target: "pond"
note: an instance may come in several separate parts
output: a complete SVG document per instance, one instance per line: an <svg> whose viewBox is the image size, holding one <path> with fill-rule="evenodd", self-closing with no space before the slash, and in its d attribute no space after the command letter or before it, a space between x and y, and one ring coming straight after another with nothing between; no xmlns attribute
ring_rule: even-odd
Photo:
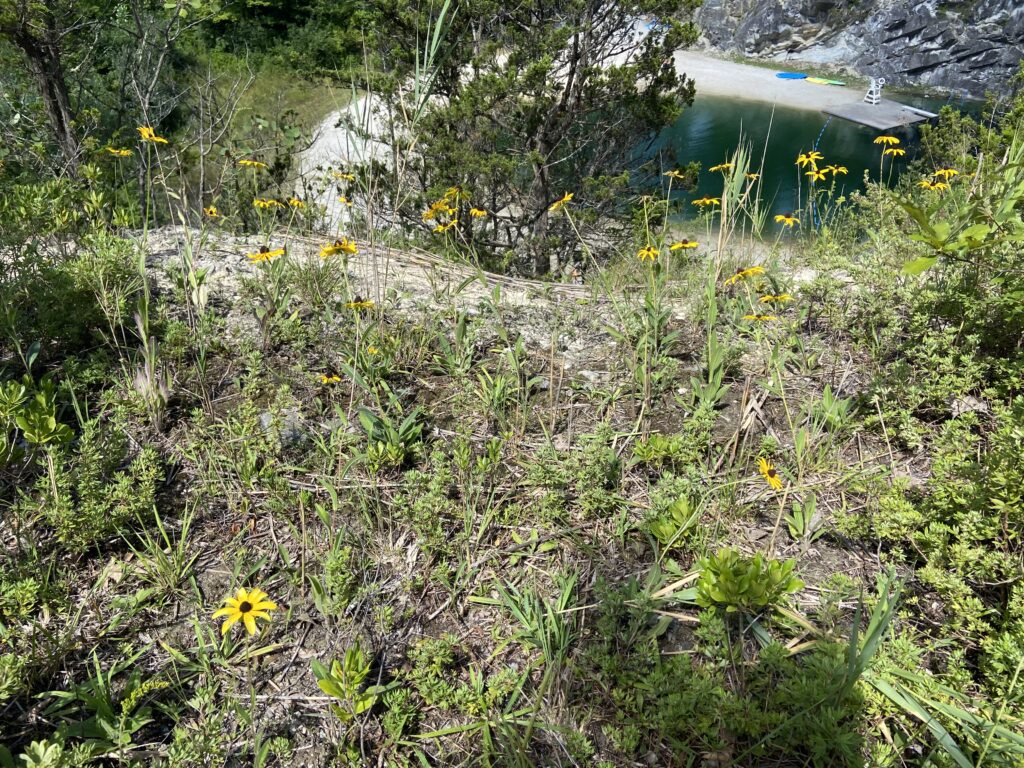
<svg viewBox="0 0 1024 768"><path fill-rule="evenodd" d="M872 143L881 132L814 111L778 107L765 103L722 97L699 95L676 123L665 130L653 147L682 166L697 160L702 166L697 189L692 193L673 189L672 197L686 202L704 196L719 197L723 186L720 173L708 173L707 169L730 158L741 139L752 148L751 172L761 172L762 200L772 215L794 211L798 206L798 185L803 182L806 197L806 179L795 163L798 154L815 148L826 157L818 165L831 164L845 166L849 174L837 176L837 195L863 188L865 171L874 179L878 178L881 147ZM907 155L892 162L891 178L893 182L919 151L917 127L895 129L891 134L900 138ZM936 113L948 101L941 99L893 94L891 99ZM890 162L887 158L884 172L888 179ZM857 100L859 92L851 91L851 100ZM948 103L963 107L955 97Z"/></svg>

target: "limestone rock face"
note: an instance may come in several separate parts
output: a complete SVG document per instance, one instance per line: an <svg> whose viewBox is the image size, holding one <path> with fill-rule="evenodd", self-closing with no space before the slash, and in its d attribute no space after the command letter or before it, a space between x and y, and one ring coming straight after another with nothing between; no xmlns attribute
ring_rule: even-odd
<svg viewBox="0 0 1024 768"><path fill-rule="evenodd" d="M981 96L988 90L1003 95L1011 90L1011 80L1024 56L1024 3L1020 0L779 0L705 0L697 15L707 45L718 50L783 60L790 58L840 67L865 76L882 76L892 85L926 85Z"/></svg>

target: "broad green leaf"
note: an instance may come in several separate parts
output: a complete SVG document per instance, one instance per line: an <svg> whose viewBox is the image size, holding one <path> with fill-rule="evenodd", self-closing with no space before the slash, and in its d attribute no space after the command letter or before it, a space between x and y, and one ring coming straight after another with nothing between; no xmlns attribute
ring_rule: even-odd
<svg viewBox="0 0 1024 768"><path fill-rule="evenodd" d="M932 267L937 262L937 257L921 257L908 261L903 265L902 274L910 276L916 276L921 274Z"/></svg>

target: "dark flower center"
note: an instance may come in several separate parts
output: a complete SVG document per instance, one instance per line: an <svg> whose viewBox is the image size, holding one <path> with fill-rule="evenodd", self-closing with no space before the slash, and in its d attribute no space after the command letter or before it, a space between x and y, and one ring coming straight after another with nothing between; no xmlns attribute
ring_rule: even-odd
<svg viewBox="0 0 1024 768"><path fill-rule="evenodd" d="M775 469L771 468L767 470L767 475L770 479L775 477L777 473Z"/></svg>
<svg viewBox="0 0 1024 768"><path fill-rule="evenodd" d="M243 601L239 606L239 611L244 614L250 612L253 608L252 604L248 601Z"/></svg>

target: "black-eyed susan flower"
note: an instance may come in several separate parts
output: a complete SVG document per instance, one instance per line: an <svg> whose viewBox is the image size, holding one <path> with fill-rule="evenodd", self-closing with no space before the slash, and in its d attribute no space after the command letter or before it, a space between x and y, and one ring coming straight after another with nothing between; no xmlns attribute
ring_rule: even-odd
<svg viewBox="0 0 1024 768"><path fill-rule="evenodd" d="M765 270L760 266L753 266L751 267L738 269L735 273L724 281L725 286L730 286L744 279L764 273Z"/></svg>
<svg viewBox="0 0 1024 768"><path fill-rule="evenodd" d="M105 151L114 156L120 158L130 157L133 153L132 150L128 149L110 147L106 147Z"/></svg>
<svg viewBox="0 0 1024 768"><path fill-rule="evenodd" d="M663 175L670 178L674 180L684 181L687 179L687 175L682 171L673 169L664 173Z"/></svg>
<svg viewBox="0 0 1024 768"><path fill-rule="evenodd" d="M166 144L169 142L164 138L156 135L153 128L148 126L141 126L137 128L141 140L149 143L158 144Z"/></svg>
<svg viewBox="0 0 1024 768"><path fill-rule="evenodd" d="M945 182L941 181L936 181L929 185L928 189L932 191L942 191L950 189L950 185Z"/></svg>
<svg viewBox="0 0 1024 768"><path fill-rule="evenodd" d="M256 620L261 619L269 622L271 618L270 612L278 609L277 605L268 599L268 594L259 589L246 590L240 587L234 597L228 597L224 602L224 606L212 614L212 618L226 617L221 628L222 635L227 633L235 623L241 621L249 635L255 635L257 628Z"/></svg>
<svg viewBox="0 0 1024 768"><path fill-rule="evenodd" d="M244 167L256 169L264 169L268 168L267 164L256 160L246 158L238 161L239 165Z"/></svg>
<svg viewBox="0 0 1024 768"><path fill-rule="evenodd" d="M296 197L291 197L288 201L288 205L294 209L304 209L306 206L305 202L300 199Z"/></svg>
<svg viewBox="0 0 1024 768"><path fill-rule="evenodd" d="M877 145L885 145L890 147L897 146L901 143L900 139L896 137L887 135L882 135L874 139L873 143Z"/></svg>
<svg viewBox="0 0 1024 768"><path fill-rule="evenodd" d="M341 377L335 374L321 374L319 378L321 384L326 385L336 384L341 382Z"/></svg>
<svg viewBox="0 0 1024 768"><path fill-rule="evenodd" d="M563 197L551 204L548 209L551 212L556 212L562 208L573 199L574 194L570 192L563 194Z"/></svg>
<svg viewBox="0 0 1024 768"><path fill-rule="evenodd" d="M742 319L749 321L765 323L766 322L771 322L777 320L776 315L766 314L746 314Z"/></svg>
<svg viewBox="0 0 1024 768"><path fill-rule="evenodd" d="M273 199L256 198L252 201L254 206L259 209L265 210L277 207L285 207L282 203Z"/></svg>
<svg viewBox="0 0 1024 768"><path fill-rule="evenodd" d="M266 261L284 255L286 251L284 247L272 250L265 246L261 246L259 251L247 254L247 258L254 263Z"/></svg>
<svg viewBox="0 0 1024 768"><path fill-rule="evenodd" d="M211 205L202 209L203 210L204 215L211 219L216 219L222 217L219 211L215 205Z"/></svg>
<svg viewBox="0 0 1024 768"><path fill-rule="evenodd" d="M903 148L888 147L883 151L883 155L895 157L905 156L906 152Z"/></svg>
<svg viewBox="0 0 1024 768"><path fill-rule="evenodd" d="M472 218L482 218L487 217L488 214L486 210L474 207L470 207L469 214Z"/></svg>
<svg viewBox="0 0 1024 768"><path fill-rule="evenodd" d="M829 165L824 168L825 171L833 174L833 176L838 175L847 175L848 171L847 167L840 165Z"/></svg>
<svg viewBox="0 0 1024 768"><path fill-rule="evenodd" d="M428 209L422 215L422 219L425 221L435 220L439 215L450 215L456 212L456 209L451 206L446 199L443 198L432 203Z"/></svg>
<svg viewBox="0 0 1024 768"><path fill-rule="evenodd" d="M468 199L468 195L461 186L452 186L447 189L443 197L444 200L451 201L456 203L462 200Z"/></svg>
<svg viewBox="0 0 1024 768"><path fill-rule="evenodd" d="M780 223L787 227L791 228L796 225L799 225L799 219L794 213L790 213L786 214L777 214L774 219L776 223Z"/></svg>
<svg viewBox="0 0 1024 768"><path fill-rule="evenodd" d="M433 230L434 233L445 233L459 224L458 219L453 219L446 223L440 223L435 226Z"/></svg>
<svg viewBox="0 0 1024 768"><path fill-rule="evenodd" d="M932 177L937 178L942 178L946 181L948 181L953 177L959 175L959 171L953 168L941 168L932 173Z"/></svg>
<svg viewBox="0 0 1024 768"><path fill-rule="evenodd" d="M358 311L367 310L374 307L374 301L362 299L361 297L357 296L353 301L347 302L345 306L346 308Z"/></svg>
<svg viewBox="0 0 1024 768"><path fill-rule="evenodd" d="M379 354L379 349L373 345L369 345L366 351L369 356L375 356Z"/></svg>
<svg viewBox="0 0 1024 768"><path fill-rule="evenodd" d="M762 296L759 300L762 303L768 304L777 303L787 303L793 300L793 298L790 294L782 293L784 294Z"/></svg>
<svg viewBox="0 0 1024 768"><path fill-rule="evenodd" d="M758 458L758 468L759 472L771 489L776 491L781 490L783 486L783 482L781 477L776 469L770 461L763 457Z"/></svg>
<svg viewBox="0 0 1024 768"><path fill-rule="evenodd" d="M734 164L731 162L724 163L718 164L709 168L709 172L713 172L728 171L732 169Z"/></svg>
<svg viewBox="0 0 1024 768"><path fill-rule="evenodd" d="M338 180L350 182L355 181L355 174L348 172L336 171L332 171L332 177Z"/></svg>
<svg viewBox="0 0 1024 768"><path fill-rule="evenodd" d="M327 258L342 253L353 255L358 252L358 248L355 242L346 238L335 239L333 244L322 246L320 250L320 257Z"/></svg>
<svg viewBox="0 0 1024 768"><path fill-rule="evenodd" d="M637 257L642 261L648 260L653 261L657 259L660 254L660 250L649 244L637 251Z"/></svg>
<svg viewBox="0 0 1024 768"><path fill-rule="evenodd" d="M926 178L921 180L917 182L917 186L921 188L928 189L932 189L934 182L931 180Z"/></svg>
<svg viewBox="0 0 1024 768"><path fill-rule="evenodd" d="M339 203L348 207L352 207L352 201L348 198L343 195L338 197Z"/></svg>
<svg viewBox="0 0 1024 768"><path fill-rule="evenodd" d="M698 199L692 201L692 204L701 208L722 204L720 198L716 198L705 196L705 197Z"/></svg>
<svg viewBox="0 0 1024 768"><path fill-rule="evenodd" d="M826 179L827 177L826 173L816 168L812 168L804 174L809 177L812 182L820 181Z"/></svg>
<svg viewBox="0 0 1024 768"><path fill-rule="evenodd" d="M697 241L687 239L683 239L673 243L669 246L669 250L673 251L685 249L692 249L697 248L699 244Z"/></svg>
<svg viewBox="0 0 1024 768"><path fill-rule="evenodd" d="M808 153L801 153L797 159L796 164L802 168L807 166L816 167L818 161L824 159L824 156L820 153L816 151L812 151Z"/></svg>

